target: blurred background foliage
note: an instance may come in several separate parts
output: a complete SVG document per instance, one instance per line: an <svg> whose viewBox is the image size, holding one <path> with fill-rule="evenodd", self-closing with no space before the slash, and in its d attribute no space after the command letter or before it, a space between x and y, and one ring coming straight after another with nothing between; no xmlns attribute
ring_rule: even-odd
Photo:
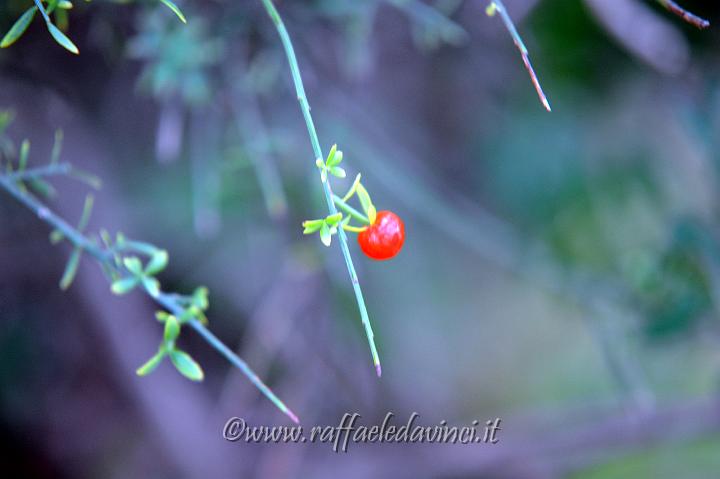
<svg viewBox="0 0 720 479"><path fill-rule="evenodd" d="M10 135L33 139L34 162L43 162L56 126L67 130L64 158L104 178L92 226L124 231L167 248L172 258L162 284L182 291L206 283L211 291L210 325L266 379L307 424L335 424L344 411L359 411L368 424L380 422L389 409L400 416L418 411L423 424L504 418L500 444L490 447L357 445L348 455L336 456L326 447L254 447L224 444L219 431L233 414L259 425L283 421L248 383L194 337L182 339L208 374L203 385L187 385L163 367L150 378L136 379L133 373L162 335L144 298L117 299L92 283L96 270L85 268L68 295L56 290L67 250L49 248L46 228L6 196L0 203L0 421L2 432L0 471L27 477L337 477L520 477L524 478L715 477L720 464L719 353L720 250L718 246L719 103L717 28L697 31L650 2L586 0L506 1L524 37L554 112L544 113L500 19L485 17L483 2L394 0L277 2L296 45L324 149L337 142L344 150L349 179L360 171L378 209L392 209L405 219L408 238L401 256L389 263L369 263L352 244L386 373L375 381L356 308L339 251L302 236L300 222L325 211L317 174L278 38L259 2L181 2L187 26L157 2L78 2L68 15L67 32L82 53L75 58L55 45L37 21L13 47L0 51L0 101L18 115ZM62 185L53 205L71 219L78 217L84 192L76 185ZM9 0L0 7L0 30L7 31L30 2ZM720 6L687 0L683 6L718 23Z"/></svg>

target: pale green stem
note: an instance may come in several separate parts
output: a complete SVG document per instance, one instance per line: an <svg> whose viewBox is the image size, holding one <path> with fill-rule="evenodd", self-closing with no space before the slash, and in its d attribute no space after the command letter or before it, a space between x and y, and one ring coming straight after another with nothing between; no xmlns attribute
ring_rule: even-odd
<svg viewBox="0 0 720 479"><path fill-rule="evenodd" d="M281 18L276 8L271 0L262 0L263 5L274 24L279 35L286 54L300 107L307 127L315 159L324 159L312 117L292 42ZM381 366L374 339L374 334L370 322L362 292L348 247L346 235L344 229L339 229L338 233L340 245L350 277L360 312L361 318L370 348L377 375L381 377ZM322 183L328 209L331 215L337 213L333 197L333 193L329 181L323 181Z"/></svg>
<svg viewBox="0 0 720 479"><path fill-rule="evenodd" d="M31 210L42 220L59 231L77 248L82 249L103 265L120 273L126 273L117 267L110 252L101 248L75 228L70 225L33 196L23 191L14 178L18 173L0 176L0 186L21 203ZM218 338L196 319L192 319L187 323L215 349L242 372L273 404L296 423L300 422L297 417L263 382L244 361L221 342ZM161 292L156 296L148 295L159 304L179 318L185 311L176 294ZM32 178L32 173L41 172L49 173L52 169L48 167L34 170L26 170L23 174ZM63 165L54 165L60 167Z"/></svg>

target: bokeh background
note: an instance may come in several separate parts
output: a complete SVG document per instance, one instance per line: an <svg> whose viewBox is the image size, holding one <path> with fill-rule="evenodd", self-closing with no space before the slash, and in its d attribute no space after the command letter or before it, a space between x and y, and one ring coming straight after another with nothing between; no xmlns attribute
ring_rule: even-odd
<svg viewBox="0 0 720 479"><path fill-rule="evenodd" d="M180 341L206 369L203 384L189 383L166 364L144 379L134 372L154 352L162 334L151 301L140 293L113 297L98 267L86 258L72 287L64 293L57 286L71 247L48 243L49 228L5 193L0 194L0 470L2 477L515 478L712 478L720 471L720 250L718 226L720 93L717 28L699 32L647 0L507 0L555 111L548 115L539 104L517 52L498 18L487 18L483 1L325 0L278 3L297 50L323 148L339 143L350 178L360 171L378 209L392 209L406 221L407 241L402 253L391 262L372 263L351 243L383 362L383 379L376 379L340 250L301 234L301 220L322 216L325 209L312 153L277 34L259 2L180 2L190 22L185 26L158 2L79 2L70 13L67 33L82 51L76 58L55 44L38 17L18 43L0 52L0 107L16 112L8 133L14 141L32 140L31 165L47 162L56 127L65 130L63 159L104 179L88 232L103 228L162 246L170 252L170 267L160 276L164 289L188 292L198 285L209 286L211 330L234 348L309 425L335 425L344 412L360 412L364 424L379 424L389 410L401 420L418 411L421 424L464 424L501 417L503 430L496 445L351 445L349 454L334 454L328 445L250 445L223 441L222 426L233 415L258 425L288 424L287 419L191 330ZM88 188L60 178L50 206L75 224ZM4 33L31 2L7 0L0 5L0 27ZM720 25L720 7L714 3L686 0L684 6Z"/></svg>

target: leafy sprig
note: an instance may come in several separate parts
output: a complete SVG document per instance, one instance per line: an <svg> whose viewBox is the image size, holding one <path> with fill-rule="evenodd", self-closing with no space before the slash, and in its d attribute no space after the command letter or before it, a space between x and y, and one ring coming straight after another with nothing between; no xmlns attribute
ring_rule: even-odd
<svg viewBox="0 0 720 479"><path fill-rule="evenodd" d="M285 52L295 88L296 96L307 128L310 141L316 160L324 158L312 116L292 41L279 13L272 0L262 0L263 5L274 25L279 36ZM337 232L341 249L355 295L377 375L381 376L382 372L380 361L374 339L374 335L358 278L349 249L345 232L341 227ZM329 166L326 160L321 170L322 185L330 217L338 213L334 200L334 196L330 183L327 179L328 169L336 166Z"/></svg>
<svg viewBox="0 0 720 479"><path fill-rule="evenodd" d="M205 312L209 306L208 291L205 287L196 288L190 296L163 291L156 275L166 268L168 261L168 252L148 243L131 240L118 232L113 241L110 234L103 229L97 236L88 236L84 231L89 221L93 203L92 195L88 196L77 228L73 227L48 208L35 194L47 195L49 191L45 178L57 176L70 176L97 186L98 181L92 176L74 169L67 163L60 163L58 159L62 134L57 134L50 165L27 169L30 145L25 139L17 156L13 143L3 134L12 117L9 113L0 112L0 154L6 160L5 173L0 175L0 187L33 212L42 220L51 226L50 241L55 244L65 240L72 244L73 249L61 280L61 287L67 290L75 276L82 254L86 253L99 263L110 283L113 293L122 295L138 288L164 309L157 312L156 318L164 324L163 337L157 352L136 371L138 375L144 376L152 372L166 356L180 373L191 380L200 381L204 376L202 369L190 355L177 347L177 341L184 325L190 327L246 376L274 405L295 422L299 422L297 417L256 374L242 359L216 337L207 327Z"/></svg>
<svg viewBox="0 0 720 479"><path fill-rule="evenodd" d="M49 32L57 44L74 54L79 54L79 49L63 31L67 24L67 11L73 9L73 3L68 0L33 0L34 5L29 7L16 21L0 42L0 48L7 48L16 42L25 32L34 19L39 10ZM185 16L176 4L170 0L159 0L167 7L174 12L183 23L187 22ZM50 16L55 16L55 24Z"/></svg>

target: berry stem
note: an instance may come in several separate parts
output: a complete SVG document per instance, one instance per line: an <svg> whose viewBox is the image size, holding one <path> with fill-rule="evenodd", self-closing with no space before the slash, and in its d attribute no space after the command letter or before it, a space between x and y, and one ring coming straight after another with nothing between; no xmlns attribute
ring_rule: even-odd
<svg viewBox="0 0 720 479"><path fill-rule="evenodd" d="M369 226L371 223L368 217L349 205L341 198L336 195L333 195L333 198L335 205L346 213L360 222Z"/></svg>
<svg viewBox="0 0 720 479"><path fill-rule="evenodd" d="M309 106L293 45L288 32L272 0L261 0L275 26L286 54L297 96L307 128L315 158L324 158ZM359 282L349 250L346 233L341 227L338 234L341 250L348 270L372 356L378 377L381 375L380 361L374 339L374 335ZM330 215L338 213L333 199L333 193L329 181L323 181L322 185Z"/></svg>

